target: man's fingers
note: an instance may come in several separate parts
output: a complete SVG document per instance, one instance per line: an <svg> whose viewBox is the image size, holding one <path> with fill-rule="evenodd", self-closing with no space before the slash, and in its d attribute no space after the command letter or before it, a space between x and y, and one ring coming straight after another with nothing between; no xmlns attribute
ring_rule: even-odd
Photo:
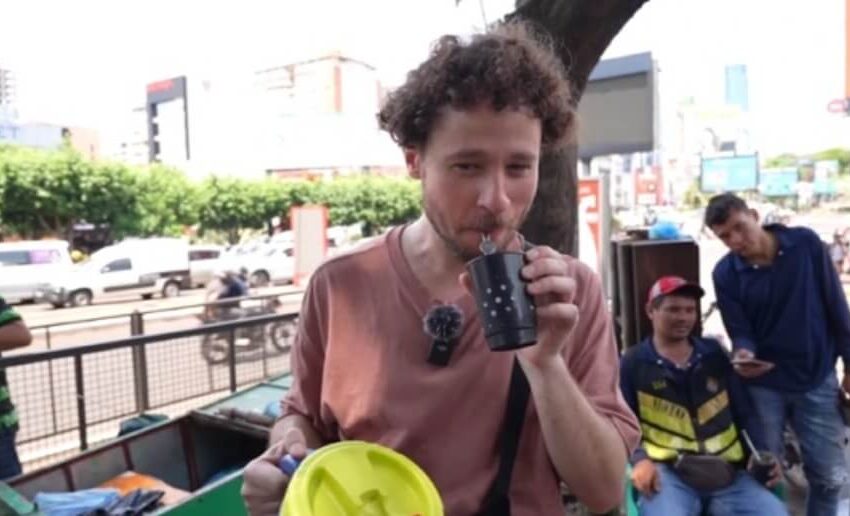
<svg viewBox="0 0 850 516"><path fill-rule="evenodd" d="M277 513L284 494L288 478L277 466L272 464L264 456L249 463L243 472L244 478L241 492L250 516L271 516Z"/></svg>
<svg viewBox="0 0 850 516"><path fill-rule="evenodd" d="M752 351L745 349L738 349L734 351L733 356L736 359L751 359L755 357L754 353Z"/></svg>
<svg viewBox="0 0 850 516"><path fill-rule="evenodd" d="M523 268L521 272L523 278L532 281L538 278L546 276L567 276L568 272L568 266L562 256L559 255L555 256L550 256L540 257L526 264Z"/></svg>
<svg viewBox="0 0 850 516"><path fill-rule="evenodd" d="M287 430L281 442L284 453L292 455L295 459L303 459L307 453L306 439L302 431L296 427L292 427Z"/></svg>
<svg viewBox="0 0 850 516"><path fill-rule="evenodd" d="M533 296L550 295L554 298L566 302L572 302L575 296L576 284L575 280L566 276L549 275L537 278L527 285L527 292Z"/></svg>
<svg viewBox="0 0 850 516"><path fill-rule="evenodd" d="M579 318L579 313L577 305L562 303L548 304L543 306L539 306L536 310L538 319L546 319L557 320L566 327L573 328L577 325Z"/></svg>
<svg viewBox="0 0 850 516"><path fill-rule="evenodd" d="M772 488L778 484L782 477L782 466L778 461L774 466L774 467L771 471L769 480L766 484L767 487Z"/></svg>
<svg viewBox="0 0 850 516"><path fill-rule="evenodd" d="M660 492L661 486L661 479L659 474L655 473L653 476L652 483L652 488L653 492Z"/></svg>

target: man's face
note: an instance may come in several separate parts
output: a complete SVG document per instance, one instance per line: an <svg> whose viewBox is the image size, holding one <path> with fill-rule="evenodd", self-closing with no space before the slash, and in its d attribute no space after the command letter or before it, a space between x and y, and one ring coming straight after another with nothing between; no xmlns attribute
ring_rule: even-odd
<svg viewBox="0 0 850 516"><path fill-rule="evenodd" d="M750 257L758 252L759 238L763 230L760 226L757 213L753 210L733 210L724 224L711 226L712 230L715 234L731 251L744 257Z"/></svg>
<svg viewBox="0 0 850 516"><path fill-rule="evenodd" d="M678 296L674 294L663 296L658 307L648 306L648 315L653 325L654 334L669 340L679 340L687 338L693 330L697 321L697 299L687 296Z"/></svg>
<svg viewBox="0 0 850 516"><path fill-rule="evenodd" d="M541 125L539 120L522 111L508 110L497 112L487 105L468 110L444 109L434 126L424 149L406 151L406 158L412 176L422 180L424 212L434 229L450 250L463 259L468 260L478 255L483 234L487 234L501 249L509 244L526 217L536 193L541 142Z"/></svg>

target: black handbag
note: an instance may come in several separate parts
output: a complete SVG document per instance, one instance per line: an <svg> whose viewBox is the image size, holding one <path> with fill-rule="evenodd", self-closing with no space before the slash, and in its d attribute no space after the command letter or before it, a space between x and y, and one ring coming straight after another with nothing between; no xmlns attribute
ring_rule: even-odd
<svg viewBox="0 0 850 516"><path fill-rule="evenodd" d="M683 481L698 491L707 492L713 491L727 487L734 482L737 472L735 466L720 457L713 455L680 454L673 464L672 468Z"/></svg>

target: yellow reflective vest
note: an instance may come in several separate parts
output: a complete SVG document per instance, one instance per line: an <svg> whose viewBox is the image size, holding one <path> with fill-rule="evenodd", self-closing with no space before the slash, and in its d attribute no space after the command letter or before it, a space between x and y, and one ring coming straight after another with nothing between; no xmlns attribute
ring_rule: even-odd
<svg viewBox="0 0 850 516"><path fill-rule="evenodd" d="M681 453L708 454L717 455L732 463L744 461L744 450L733 416L727 382L730 374L734 374L727 358L722 352L710 353L703 356L695 349L692 358L693 365L676 378L663 360L646 360L645 342L631 349L626 353L643 354L623 362L623 375L628 377L636 395L637 407L636 414L640 422L642 431L642 445L651 460L658 461L672 461Z"/></svg>

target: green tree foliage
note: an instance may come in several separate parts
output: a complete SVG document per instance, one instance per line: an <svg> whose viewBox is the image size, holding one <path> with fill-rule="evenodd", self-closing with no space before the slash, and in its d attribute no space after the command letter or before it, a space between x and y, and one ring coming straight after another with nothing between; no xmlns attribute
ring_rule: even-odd
<svg viewBox="0 0 850 516"><path fill-rule="evenodd" d="M369 176L321 181L248 180L230 177L211 177L199 182L190 181L181 171L165 166L132 167L117 163L86 160L67 146L54 152L9 146L0 146L0 223L4 234L16 234L24 238L40 238L46 236L67 237L74 223L110 224L116 237L130 236L181 235L189 226L196 226L202 231L224 232L231 242L236 242L244 230L261 230L269 228L271 220L277 218L286 225L291 207L307 204L323 204L329 207L331 225L362 223L366 234L373 234L388 226L414 219L420 212L420 188L417 182L392 178Z"/></svg>
<svg viewBox="0 0 850 516"><path fill-rule="evenodd" d="M835 160L839 162L839 174L850 174L850 148L831 148L808 155L800 155L789 153L785 153L769 158L765 162L765 166L769 168L778 167L794 167L798 166L801 160L810 160L814 161L827 160Z"/></svg>

